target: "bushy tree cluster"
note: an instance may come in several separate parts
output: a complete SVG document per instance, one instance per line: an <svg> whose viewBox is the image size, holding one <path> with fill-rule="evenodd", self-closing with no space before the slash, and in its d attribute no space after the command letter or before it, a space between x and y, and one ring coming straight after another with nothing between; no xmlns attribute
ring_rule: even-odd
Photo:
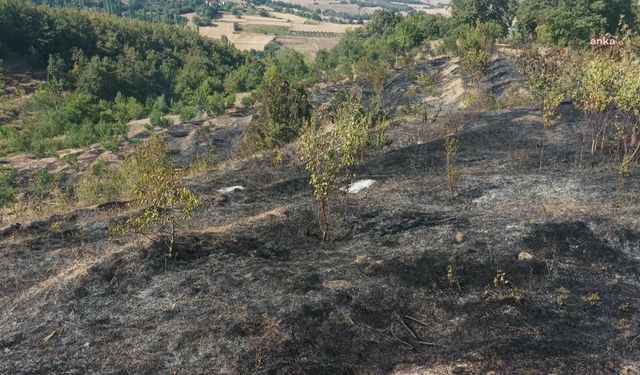
<svg viewBox="0 0 640 375"><path fill-rule="evenodd" d="M105 0L98 1L82 0L30 0L35 4L53 7L67 7L88 10L105 12L109 14L114 15L138 19L151 22L158 22L172 24L186 24L186 19L180 15L195 11L203 15L209 15L204 8L208 7L203 0Z"/></svg>
<svg viewBox="0 0 640 375"><path fill-rule="evenodd" d="M564 100L571 99L574 104L584 115L582 136L589 139L591 155L601 152L614 158L618 164L622 189L626 177L638 158L640 150L640 60L630 49L620 49L616 51L594 51L578 53L560 49L549 49L542 53L537 50L526 50L521 57L521 63L528 78L527 83L532 94L542 102L545 128L556 124L560 118L556 110ZM577 153L576 165L582 165L584 138Z"/></svg>
<svg viewBox="0 0 640 375"><path fill-rule="evenodd" d="M259 149L264 150L271 150L279 148L297 138L302 127L308 120L311 114L311 109L308 99L308 93L304 86L298 83L293 84L289 82L281 72L274 68L267 72L267 77L263 87L258 92L257 96L258 106L254 121L247 134L247 140Z"/></svg>
<svg viewBox="0 0 640 375"><path fill-rule="evenodd" d="M9 127L3 127L2 132L4 143L1 153L6 154L14 152L31 152L38 156L44 156L60 149L74 147L85 147L98 141L107 149L116 149L121 136L127 133L126 121L137 118L144 112L144 107L133 98L127 98L118 94L112 103L105 100L95 101L89 94L78 92L62 95L50 87L44 87L37 90L27 103L27 110L21 121L21 127L19 131Z"/></svg>
<svg viewBox="0 0 640 375"><path fill-rule="evenodd" d="M463 68L477 86L479 86L480 80L490 65L490 60L495 48L495 40L500 34L500 26L495 22L484 23L479 22L474 26L470 26L463 24L450 33L447 37L446 44L454 53L460 57Z"/></svg>
<svg viewBox="0 0 640 375"><path fill-rule="evenodd" d="M8 144L0 153L23 151L43 155L64 147L81 147L98 141L116 147L117 137L126 133L126 122L149 113L155 118L163 116L169 109L186 117L192 117L200 113L219 114L235 102L233 92L254 90L261 82L265 66L260 57L240 52L229 44L204 38L192 30L113 17L105 14L68 9L41 7L14 0L1 0L0 5L0 54L23 55L36 69L47 68L47 87L42 89L29 101L31 108L22 115L17 127L1 127Z"/></svg>
<svg viewBox="0 0 640 375"><path fill-rule="evenodd" d="M35 65L41 67L49 66L52 77L69 87L74 87L102 99L112 99L118 91L127 96L133 96L143 102L147 97L178 92L175 87L186 84L180 79L185 76L183 70L193 69L194 53L206 60L208 65L198 65L206 76L216 76L220 79L243 63L244 56L232 47L219 42L203 38L192 30L129 20L96 13L65 9L37 7L13 0L3 0L0 4L0 42L3 51L32 56Z"/></svg>
<svg viewBox="0 0 640 375"><path fill-rule="evenodd" d="M385 11L378 11L366 25L345 34L338 45L330 51L320 51L316 58L316 66L329 74L346 75L351 75L354 70L367 69L374 67L389 67L396 63L400 57L415 54L424 41L440 38L449 30L449 21L444 17L419 13L414 13L404 16Z"/></svg>
<svg viewBox="0 0 640 375"><path fill-rule="evenodd" d="M516 16L517 20L516 25L517 34L520 38L528 40L536 40L547 44L571 46L588 46L591 38L603 37L605 33L614 34L619 33L621 24L636 25L638 14L638 2L626 0L600 0L596 1L586 0L524 0L519 5Z"/></svg>
<svg viewBox="0 0 640 375"><path fill-rule="evenodd" d="M495 23L500 31L500 36L505 36L514 18L518 4L517 0L452 0L451 8L453 23L457 26L463 25L474 26L477 22L486 23Z"/></svg>
<svg viewBox="0 0 640 375"><path fill-rule="evenodd" d="M591 150L594 154L597 150L612 151L618 161L622 187L632 165L636 162L640 148L640 59L636 56L624 53L622 56L598 55L582 60L578 73L581 78L573 92L577 107L585 113L587 130L591 137Z"/></svg>

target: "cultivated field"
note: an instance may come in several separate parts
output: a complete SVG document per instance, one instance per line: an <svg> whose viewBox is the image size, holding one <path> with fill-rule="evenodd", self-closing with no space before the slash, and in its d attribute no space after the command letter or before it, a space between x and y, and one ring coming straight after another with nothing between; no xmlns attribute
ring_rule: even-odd
<svg viewBox="0 0 640 375"><path fill-rule="evenodd" d="M384 8L381 7L362 7L357 4L344 4L339 1L333 0L287 0L286 2L297 5L301 5L313 10L328 10L328 9L353 15L372 14L376 11ZM422 0L420 4L405 4L417 10L431 14L435 14L450 15L449 11L444 8L446 6L451 2L448 0ZM399 5L404 3L399 2L389 1L389 5Z"/></svg>
<svg viewBox="0 0 640 375"><path fill-rule="evenodd" d="M281 42L284 48L289 48L300 52L306 55L314 55L322 49L328 50L336 46L340 42L340 37L328 38L299 37L286 36L279 36L275 38L277 41Z"/></svg>
<svg viewBox="0 0 640 375"><path fill-rule="evenodd" d="M351 29L358 27L358 25L351 25L312 21L296 15L276 12L269 12L269 17L263 17L256 15L244 15L239 18L227 13L213 22L211 26L203 26L199 27L200 34L211 38L220 39L223 35L240 50L264 50L265 46L275 38L283 43L285 47L291 48L307 54L314 54L319 50L324 48L328 49L336 45L340 39L340 35ZM184 14L192 26L195 13ZM240 31L234 30L234 23L239 26Z"/></svg>

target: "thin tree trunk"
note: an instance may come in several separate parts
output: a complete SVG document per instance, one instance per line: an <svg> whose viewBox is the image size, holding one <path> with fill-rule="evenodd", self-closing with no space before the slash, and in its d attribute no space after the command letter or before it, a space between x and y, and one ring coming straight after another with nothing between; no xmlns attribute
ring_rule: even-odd
<svg viewBox="0 0 640 375"><path fill-rule="evenodd" d="M539 173L541 174L543 170L544 152L546 137L546 127L544 127L543 130L543 132L541 140L540 152L539 169Z"/></svg>

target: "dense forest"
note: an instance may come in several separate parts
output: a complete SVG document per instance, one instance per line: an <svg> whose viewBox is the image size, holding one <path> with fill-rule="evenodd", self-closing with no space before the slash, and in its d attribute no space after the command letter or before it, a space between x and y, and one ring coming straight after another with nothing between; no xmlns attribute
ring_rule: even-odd
<svg viewBox="0 0 640 375"><path fill-rule="evenodd" d="M191 30L109 16L101 13L58 8L39 7L16 1L1 1L0 6L0 49L7 60L17 56L27 60L33 69L47 69L47 85L39 89L31 100L31 111L25 112L19 136L14 128L2 128L9 145L3 152L30 151L41 154L63 147L81 147L102 138L110 138L122 125L133 114L106 115L118 106L114 101L130 103L134 108L146 103L146 110L133 110L138 116L145 112L166 112L169 103L175 107L198 106L198 110L221 112L232 99L224 87L225 77L243 65L247 57L229 45L200 37ZM70 132L78 136L62 138L58 137Z"/></svg>
<svg viewBox="0 0 640 375"><path fill-rule="evenodd" d="M199 7L204 6L204 0L131 0L127 1L115 0L31 0L32 4L43 5L47 5L51 7L67 7L79 9L105 12L110 14L153 22L157 22L182 25L186 24L186 19L181 14L193 12Z"/></svg>
<svg viewBox="0 0 640 375"><path fill-rule="evenodd" d="M43 156L64 147L82 147L97 141L112 145L125 132L127 120L149 114L155 125L163 125L162 115L170 111L188 119L202 113L219 114L234 103L234 92L253 90L260 85L267 67L285 72L294 80L310 80L301 76L311 71L300 54L286 50L273 56L256 53L242 53L226 42L211 40L200 36L190 29L113 17L103 13L28 5L18 1L0 1L0 50L5 61L19 58L27 61L33 70L46 70L47 84L39 88L11 126L5 125L1 127L3 155L20 150Z"/></svg>

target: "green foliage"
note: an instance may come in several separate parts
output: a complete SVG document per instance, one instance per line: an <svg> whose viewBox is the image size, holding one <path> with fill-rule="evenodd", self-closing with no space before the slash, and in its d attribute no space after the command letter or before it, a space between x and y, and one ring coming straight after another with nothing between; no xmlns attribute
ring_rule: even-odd
<svg viewBox="0 0 640 375"><path fill-rule="evenodd" d="M620 174L621 189L624 189L624 182L637 158L640 151L640 61L630 48L626 48L613 53L583 53L576 55L560 50L548 50L543 54L536 50L525 51L520 58L520 64L524 67L531 93L543 102L543 115L545 128L558 122L560 116L555 112L563 100L568 97L572 98L576 108L584 113L582 137L591 136L591 154L604 150L617 161ZM580 149L580 159L575 162L581 164L582 154Z"/></svg>
<svg viewBox="0 0 640 375"><path fill-rule="evenodd" d="M369 70L379 67L390 67L397 63L406 56L414 56L425 41L441 38L447 33L450 27L450 22L446 17L425 14L421 12L413 13L406 16L397 15L387 11L378 11L365 26L346 33L342 38L337 46L330 51L318 53L316 59L316 67L327 74L337 76L349 76L355 71Z"/></svg>
<svg viewBox="0 0 640 375"><path fill-rule="evenodd" d="M85 174L80 181L76 189L76 194L80 201L92 204L111 201L115 199L127 197L133 189L133 185L135 177L134 163L130 160L126 161L121 169L114 169L109 167L105 161L101 160L97 160L92 165L90 171Z"/></svg>
<svg viewBox="0 0 640 375"><path fill-rule="evenodd" d="M95 13L35 6L26 2L3 0L0 4L0 43L4 53L29 56L35 68L47 68L48 83L31 98L12 126L2 128L2 155L14 152L29 152L39 156L49 155L62 148L86 146L98 142L108 149L116 149L126 132L126 123L151 112L157 120L157 112L164 114L167 110L167 102L179 102L184 110L182 114L191 117L200 113L219 114L232 105L234 90L253 90L260 84L264 69L263 63L256 57L241 53L228 44L201 37L191 30L123 19ZM229 74L237 68L237 73Z"/></svg>
<svg viewBox="0 0 640 375"><path fill-rule="evenodd" d="M150 125L155 128L165 128L169 127L172 123L167 117L163 116L161 112L159 111L154 111L150 113L149 122L150 120Z"/></svg>
<svg viewBox="0 0 640 375"><path fill-rule="evenodd" d="M273 59L273 65L269 68L283 75L287 82L293 85L301 85L308 86L314 83L315 79L315 74L305 62L304 57L300 52L289 49L285 49L278 52ZM268 78L271 73L268 68L265 73L265 77Z"/></svg>
<svg viewBox="0 0 640 375"><path fill-rule="evenodd" d="M78 154L76 153L71 153L67 154L62 157L62 161L66 164L72 165L77 164L78 160Z"/></svg>
<svg viewBox="0 0 640 375"><path fill-rule="evenodd" d="M17 184L16 180L17 176L17 169L15 168L0 167L0 207L6 206L8 204L12 202L17 191Z"/></svg>
<svg viewBox="0 0 640 375"><path fill-rule="evenodd" d="M166 143L155 134L150 139L137 147L134 157L136 179L133 190L133 207L140 209L141 213L130 217L124 226L111 228L112 233L117 234L132 232L159 239L165 244L169 257L173 256L174 245L179 227L190 218L197 205L197 197L192 191L185 187L179 173L172 164L167 151Z"/></svg>
<svg viewBox="0 0 640 375"><path fill-rule="evenodd" d="M171 24L186 25L186 19L181 14L195 11L201 17L212 17L217 13L217 9L204 4L201 0L173 0L169 1L161 0L137 0L133 1L113 0L89 1L67 0L31 0L34 4L47 5L53 7L66 7L87 9L125 17L138 19L151 22L157 22Z"/></svg>
<svg viewBox="0 0 640 375"><path fill-rule="evenodd" d="M133 99L125 99L121 96L114 104L104 101L96 102L91 96L85 93L73 93L69 95L61 95L49 85L37 90L27 102L24 115L20 118L21 126L20 132L8 130L4 130L6 138L8 152L30 152L38 156L53 155L58 149L84 147L96 142L117 146L121 137L127 132L126 121L141 115L141 105Z"/></svg>
<svg viewBox="0 0 640 375"><path fill-rule="evenodd" d="M282 74L276 72L273 76L267 79L264 85L259 91L257 95L258 106L255 120L248 132L248 141L259 149L264 150L272 150L280 147L297 138L301 127L309 120L311 110L308 100L308 94L305 88L299 84L293 85L288 82Z"/></svg>
<svg viewBox="0 0 640 375"><path fill-rule="evenodd" d="M52 177L46 169L41 169L36 175L35 179L32 183L31 188L31 194L37 201L41 201L45 199L48 195L50 190L50 185L52 181Z"/></svg>
<svg viewBox="0 0 640 375"><path fill-rule="evenodd" d="M102 100L99 102L100 112L99 116L102 121L114 123L126 123L132 120L142 118L145 113L145 109L143 105L133 97L127 98L118 91L113 103Z"/></svg>
<svg viewBox="0 0 640 375"><path fill-rule="evenodd" d="M564 0L560 1L544 0L524 0L519 6L517 12L517 29L519 37L529 40L536 40L548 44L574 46L588 46L591 38L604 36L605 33L616 34L620 31L619 26L623 23L630 25L636 25L638 14L638 6L636 2L625 0Z"/></svg>
<svg viewBox="0 0 640 375"><path fill-rule="evenodd" d="M200 83L199 78L216 77L222 81L227 73L242 63L243 55L228 45L199 36L196 32L189 29L146 23L94 13L34 6L27 3L14 0L5 0L0 3L0 43L10 52L31 56L36 67L49 68L49 79L100 98L112 100L119 90L126 97L132 96L142 102L149 96L156 97L164 93L181 94L185 82L193 91Z"/></svg>
<svg viewBox="0 0 640 375"><path fill-rule="evenodd" d="M337 189L337 180L342 168L340 162L341 158L338 154L337 139L333 134L328 135L323 133L321 129L312 123L306 127L301 137L298 149L298 155L305 165L306 170L310 173L310 183L314 190L313 194L317 209L317 219L322 235L323 241L327 237L330 228L329 209L329 198Z"/></svg>
<svg viewBox="0 0 640 375"><path fill-rule="evenodd" d="M252 90L256 88L261 84L265 70L264 62L250 55L249 55L242 66L228 74L225 80L224 85L225 91L229 93L244 92Z"/></svg>
<svg viewBox="0 0 640 375"><path fill-rule="evenodd" d="M248 24L240 25L238 22L238 27L233 29L236 31L240 31L248 33L282 36L312 37L319 38L332 38L339 37L339 33L324 31L308 31L292 30L289 26L254 24Z"/></svg>
<svg viewBox="0 0 640 375"><path fill-rule="evenodd" d="M424 94L428 96L439 96L441 92L440 84L442 80L442 74L440 70L434 69L434 70L427 72L422 73L418 75L417 80L418 85L421 89Z"/></svg>
<svg viewBox="0 0 640 375"><path fill-rule="evenodd" d="M555 113L558 107L571 91L571 86L573 85L575 74L569 74L568 64L571 60L571 56L566 52L559 49L552 49L548 51L543 55L538 49L528 48L519 57L519 64L524 71L527 78L527 86L532 95L542 102L544 124L546 128L555 125L559 120L559 116Z"/></svg>
<svg viewBox="0 0 640 375"><path fill-rule="evenodd" d="M600 148L608 148L618 157L621 189L624 189L624 182L640 150L640 62L635 55L625 53L619 57L604 55L590 56L582 61L580 75L585 77L575 90L576 106L587 114L586 118L592 138L592 153L596 151L600 142ZM612 125L609 120L613 112L618 113Z"/></svg>
<svg viewBox="0 0 640 375"><path fill-rule="evenodd" d="M572 56L566 51L559 49L549 49L544 55L537 49L528 48L518 57L518 62L527 77L527 86L530 92L538 101L542 102L544 131L542 137L540 151L540 162L539 167L541 172L543 166L546 129L557 124L561 117L556 111L564 99L571 94L573 82L577 80L576 74L570 74L569 64Z"/></svg>
<svg viewBox="0 0 640 375"><path fill-rule="evenodd" d="M506 35L507 30L514 18L518 3L514 0L452 0L451 5L452 19L456 25L464 24L462 25L474 26L477 22L486 23L494 22L499 27L499 36Z"/></svg>
<svg viewBox="0 0 640 375"><path fill-rule="evenodd" d="M246 107L252 107L255 103L255 98L251 95L247 95L249 96L244 96L241 100L241 104Z"/></svg>
<svg viewBox="0 0 640 375"><path fill-rule="evenodd" d="M451 35L456 39L450 39L449 43L453 52L461 58L464 71L469 75L477 86L490 64L490 60L495 48L495 40L499 33L499 26L495 23L482 23L478 22L475 26L462 25L455 30ZM455 44L450 42L455 40Z"/></svg>
<svg viewBox="0 0 640 375"><path fill-rule="evenodd" d="M188 121L194 118L198 115L198 110L197 106L191 105L180 105L177 110L176 113L178 113L179 117L181 121Z"/></svg>
<svg viewBox="0 0 640 375"><path fill-rule="evenodd" d="M310 183L314 191L314 199L317 209L317 217L323 240L328 236L330 228L329 205L330 197L337 191L340 184L347 188L353 177L352 167L365 152L371 143L371 135L376 129L378 124L373 121L374 117L372 112L365 109L362 104L361 93L356 92L350 94L344 102L340 103L333 113L326 114L316 113L313 119L305 128L298 144L297 153L310 175ZM327 129L328 125L323 123L332 120L332 129Z"/></svg>

